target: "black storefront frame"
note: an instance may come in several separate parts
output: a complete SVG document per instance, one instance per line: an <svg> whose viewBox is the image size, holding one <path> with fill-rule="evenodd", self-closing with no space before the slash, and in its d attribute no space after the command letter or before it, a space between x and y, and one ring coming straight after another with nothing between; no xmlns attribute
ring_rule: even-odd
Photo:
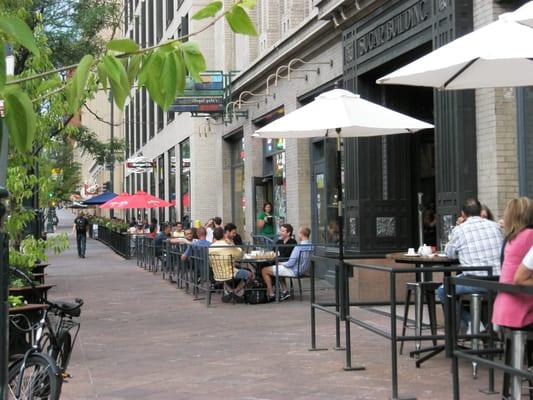
<svg viewBox="0 0 533 400"><path fill-rule="evenodd" d="M329 228L331 223L336 224L338 210L336 203L328 201L337 194L336 179L336 152L337 146L336 139L324 138L311 138L309 146L311 197L310 199L311 209L311 226L314 237L314 242L326 245L338 246L338 232ZM298 97L298 103L303 106L313 101L316 97L325 92L343 86L342 76L340 76ZM325 199L320 199L320 202L324 201L326 205L325 214L325 221L320 221L319 210L316 209L319 204L317 174L323 174L323 180L322 184L325 192ZM330 223L328 215L328 209L331 209L332 218ZM351 245L345 242L345 248ZM319 228L323 224L324 230ZM324 154L318 155L319 151Z"/></svg>
<svg viewBox="0 0 533 400"><path fill-rule="evenodd" d="M415 0L401 1L397 0L385 3L355 23L343 32L344 72L344 87L365 97L361 77L370 71L379 71L379 66L402 61L401 57L415 50L419 51L423 46L436 48L473 29L473 13L471 0L459 2L435 2L428 0ZM438 216L438 236L444 236L445 226L444 221L454 221L461 203L468 197L475 197L477 193L477 159L467 156L476 152L475 101L473 90L454 93L442 93L434 91L436 182L436 206ZM405 199L397 204L366 198L369 186L362 183L366 177L365 172L372 164L365 164L364 158L380 146L380 138L346 139L345 180L346 184L345 213L347 232L347 243L354 243L356 252L379 254L396 249L411 247L414 236L404 225L415 217L406 205L410 200ZM394 222L396 227L401 226L403 230L395 233L397 239L379 244L377 236L378 218L385 220L396 213L399 218L402 212L409 216ZM408 149L401 139L390 137L385 140ZM368 228L369 224L376 224L375 229ZM396 34L390 33L389 29L396 29Z"/></svg>
<svg viewBox="0 0 533 400"><path fill-rule="evenodd" d="M245 179L244 175L245 167L244 159L238 162L235 153L238 148L244 152L244 142L243 144L244 135L243 129L242 127L225 136L224 139L229 146L230 158L230 170L231 212L231 220L236 224L238 229L242 231L246 222L245 210L241 210L240 213L243 214L243 222L242 226L239 226L239 222L237 218L237 208L242 206L242 199L245 198L245 191L242 192L242 197L238 203L235 197L236 181L236 170L241 168L243 175L243 183L245 183ZM238 143L242 144L240 148Z"/></svg>

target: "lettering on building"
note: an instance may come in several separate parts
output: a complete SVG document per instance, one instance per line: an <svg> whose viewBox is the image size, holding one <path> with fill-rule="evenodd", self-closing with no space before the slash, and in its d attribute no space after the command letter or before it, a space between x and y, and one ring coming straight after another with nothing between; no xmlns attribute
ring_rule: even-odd
<svg viewBox="0 0 533 400"><path fill-rule="evenodd" d="M420 0L412 6L378 26L357 40L357 55L360 57L380 47L386 43L417 27L419 24L428 19L429 15L429 5L427 0Z"/></svg>

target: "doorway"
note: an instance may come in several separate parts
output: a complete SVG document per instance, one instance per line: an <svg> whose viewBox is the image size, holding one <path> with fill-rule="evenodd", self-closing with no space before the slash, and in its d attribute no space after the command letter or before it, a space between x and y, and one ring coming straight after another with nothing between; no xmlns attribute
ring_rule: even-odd
<svg viewBox="0 0 533 400"><path fill-rule="evenodd" d="M256 222L258 214L262 211L263 206L265 202L273 202L273 175L261 177L254 177L253 186L254 210L254 217L253 230L254 234L257 234L257 226Z"/></svg>
<svg viewBox="0 0 533 400"><path fill-rule="evenodd" d="M422 193L423 215L423 243L433 246L437 245L436 230L436 186L435 163L435 137L434 130L430 129L411 134L401 135L407 137L408 145L397 151L407 152L404 156L407 161L404 168L400 171L389 171L384 179L391 180L398 179L407 185L405 193L408 204L409 212L408 222L411 234L409 240L413 245L420 242L419 235L418 212L418 198L417 193ZM434 123L434 101L432 88L395 85L376 85L375 80L431 51L431 43L427 43L360 76L358 82L363 97L394 110L424 121ZM388 149L387 153L389 158L394 157L395 149ZM392 144L394 140L392 136L390 141L384 143Z"/></svg>

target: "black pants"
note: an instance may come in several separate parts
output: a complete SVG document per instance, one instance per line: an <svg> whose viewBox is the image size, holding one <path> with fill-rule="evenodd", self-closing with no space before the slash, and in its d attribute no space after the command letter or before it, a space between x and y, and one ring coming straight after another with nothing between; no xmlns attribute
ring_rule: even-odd
<svg viewBox="0 0 533 400"><path fill-rule="evenodd" d="M77 233L76 240L77 238L77 244L78 256L81 257L85 257L86 247L86 233Z"/></svg>

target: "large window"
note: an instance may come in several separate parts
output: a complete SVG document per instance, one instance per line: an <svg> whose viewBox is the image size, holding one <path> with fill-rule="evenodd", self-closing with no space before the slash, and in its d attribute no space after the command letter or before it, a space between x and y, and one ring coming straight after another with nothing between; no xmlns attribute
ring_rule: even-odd
<svg viewBox="0 0 533 400"><path fill-rule="evenodd" d="M129 111L129 106L125 106L124 116L125 116L124 126L125 130L125 136L124 134L125 140L125 145L126 159L129 158L130 152L129 144L130 142L130 136L129 138L130 133L129 129L130 125L130 121L129 120L130 116Z"/></svg>
<svg viewBox="0 0 533 400"><path fill-rule="evenodd" d="M135 95L135 103L136 131L136 136L135 147L136 151L140 149L141 143L141 131L140 110L140 98L139 91L137 91Z"/></svg>
<svg viewBox="0 0 533 400"><path fill-rule="evenodd" d="M134 109L134 105L130 103L129 109L130 113L129 123L130 125L130 130L129 128L130 136L130 140L129 144L130 148L130 154L133 154L135 151L135 136L134 138L135 132L135 120Z"/></svg>
<svg viewBox="0 0 533 400"><path fill-rule="evenodd" d="M188 139L180 143L180 217L182 221L186 224L190 223L191 214L190 203L190 143L189 139Z"/></svg>
<svg viewBox="0 0 533 400"><path fill-rule="evenodd" d="M165 165L164 154L161 154L158 158L158 186L159 192L158 197L161 199L165 199ZM163 222L165 219L165 209L161 207L159 210L159 222Z"/></svg>
<svg viewBox="0 0 533 400"><path fill-rule="evenodd" d="M265 154L266 154L265 163L270 165L266 166L266 168L271 169L273 178L273 199L274 213L277 217L278 225L286 222L286 180L285 157L285 139L267 139L265 142L266 149Z"/></svg>
<svg viewBox="0 0 533 400"><path fill-rule="evenodd" d="M141 100L142 116L142 144L145 145L147 141L147 136L148 118L147 105L148 107L147 100L147 92L145 87L144 86L141 90L141 94L142 102Z"/></svg>
<svg viewBox="0 0 533 400"><path fill-rule="evenodd" d="M148 19L147 28L148 38L147 38L149 47L154 45L154 0L148 0Z"/></svg>
<svg viewBox="0 0 533 400"><path fill-rule="evenodd" d="M312 207L313 231L316 232L315 241L335 246L338 244L339 233L337 219L337 187L336 183L337 179L336 158L336 139L321 139L314 141L311 145L311 155L313 168L312 189Z"/></svg>
<svg viewBox="0 0 533 400"><path fill-rule="evenodd" d="M157 112L157 132L160 132L164 127L164 111L157 105L156 104Z"/></svg>
<svg viewBox="0 0 533 400"><path fill-rule="evenodd" d="M156 175L154 171L152 170L150 174L150 189L149 193L154 196L157 196L156 189ZM154 218L156 215L155 209L152 208L150 212L150 218Z"/></svg>
<svg viewBox="0 0 533 400"><path fill-rule="evenodd" d="M174 17L174 0L166 0L166 27L168 28Z"/></svg>
<svg viewBox="0 0 533 400"><path fill-rule="evenodd" d="M149 112L148 123L149 137L150 139L154 137L155 135L155 122L154 101L151 99L149 99L147 106L149 108L148 111Z"/></svg>
<svg viewBox="0 0 533 400"><path fill-rule="evenodd" d="M141 47L146 47L147 28L146 13L146 4L143 0L143 2L141 6L141 37L140 39L141 43Z"/></svg>
<svg viewBox="0 0 533 400"><path fill-rule="evenodd" d="M168 182L169 186L168 197L168 201L173 204L169 209L169 221L173 223L176 221L176 164L175 149L173 146L168 152L168 169Z"/></svg>
<svg viewBox="0 0 533 400"><path fill-rule="evenodd" d="M232 207L232 220L237 226L239 230L243 230L245 223L245 213L246 203L244 187L244 159L245 161L244 138L240 135L230 142L231 150L231 189L232 197L231 195Z"/></svg>
<svg viewBox="0 0 533 400"><path fill-rule="evenodd" d="M156 30L157 28L156 37L156 42L159 43L159 42L162 38L163 30L163 0L156 0Z"/></svg>

